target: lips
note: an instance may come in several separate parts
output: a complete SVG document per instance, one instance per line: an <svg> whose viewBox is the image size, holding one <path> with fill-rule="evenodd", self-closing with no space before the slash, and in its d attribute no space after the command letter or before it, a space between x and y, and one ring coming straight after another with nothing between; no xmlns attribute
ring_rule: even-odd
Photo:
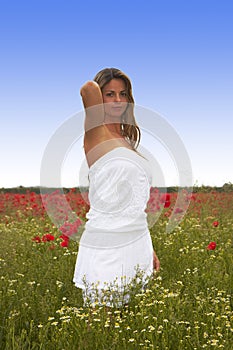
<svg viewBox="0 0 233 350"><path fill-rule="evenodd" d="M117 112L122 112L123 111L123 107L112 107L112 111Z"/></svg>

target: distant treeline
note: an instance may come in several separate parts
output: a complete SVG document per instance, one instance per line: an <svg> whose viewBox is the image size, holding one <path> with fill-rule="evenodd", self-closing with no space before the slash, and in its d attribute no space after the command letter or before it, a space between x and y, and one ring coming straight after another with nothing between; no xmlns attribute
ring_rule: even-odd
<svg viewBox="0 0 233 350"><path fill-rule="evenodd" d="M0 193L17 193L24 194L28 192L35 192L36 194L45 193L51 193L55 191L59 191L64 193L68 193L72 190L73 192L78 193L86 192L90 189L87 187L63 188L48 188L36 186L29 187L19 186L18 187L10 188L0 188ZM189 192L192 190L192 193L202 192L207 193L215 191L216 192L233 192L233 184L229 182L220 187L214 186L205 186L207 185L198 186L194 185L192 189L190 187L183 187L184 190L186 190ZM172 186L170 187L164 188L162 187L158 188L161 192L165 192L169 193L181 191L182 187Z"/></svg>

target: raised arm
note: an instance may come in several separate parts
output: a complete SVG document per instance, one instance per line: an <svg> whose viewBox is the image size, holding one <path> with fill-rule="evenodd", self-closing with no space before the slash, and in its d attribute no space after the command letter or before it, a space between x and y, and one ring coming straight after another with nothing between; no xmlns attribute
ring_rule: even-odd
<svg viewBox="0 0 233 350"><path fill-rule="evenodd" d="M94 81L87 81L82 87L80 91L80 92L85 110L85 121L84 126L85 132L86 132L99 126L103 124L104 120L104 108L102 94L99 85Z"/></svg>

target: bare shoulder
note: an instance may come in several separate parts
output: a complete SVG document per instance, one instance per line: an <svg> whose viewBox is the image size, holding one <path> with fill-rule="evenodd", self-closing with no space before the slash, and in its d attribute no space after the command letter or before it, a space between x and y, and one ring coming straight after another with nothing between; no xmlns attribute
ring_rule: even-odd
<svg viewBox="0 0 233 350"><path fill-rule="evenodd" d="M100 125L85 131L84 138L84 148L86 155L92 149L93 149L99 144L100 144L105 141L108 137L105 126L104 125Z"/></svg>
<svg viewBox="0 0 233 350"><path fill-rule="evenodd" d="M130 147L127 141L116 137L112 135L106 127L107 126L104 125L97 127L87 132L85 132L84 139L84 149L87 161L89 166L91 166L95 161L106 153L110 151L114 148L122 146L129 148L131 148Z"/></svg>
<svg viewBox="0 0 233 350"><path fill-rule="evenodd" d="M86 157L87 162L89 166L89 167L99 158L107 152L106 147L107 144L108 146L108 137L104 126L99 126L97 127L92 129L87 132L85 132L84 137L84 149Z"/></svg>

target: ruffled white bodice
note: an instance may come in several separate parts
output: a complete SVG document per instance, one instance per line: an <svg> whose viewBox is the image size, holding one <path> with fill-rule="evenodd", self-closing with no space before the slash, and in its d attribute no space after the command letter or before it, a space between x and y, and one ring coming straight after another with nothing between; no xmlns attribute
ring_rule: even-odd
<svg viewBox="0 0 233 350"><path fill-rule="evenodd" d="M90 210L86 215L87 221L85 227L80 243L80 245L104 248L121 246L129 243L139 238L148 230L147 215L145 211L150 194L150 189L152 182L152 174L149 161L136 152L125 147L116 147L97 160L89 169L89 181L90 179L89 194Z"/></svg>

